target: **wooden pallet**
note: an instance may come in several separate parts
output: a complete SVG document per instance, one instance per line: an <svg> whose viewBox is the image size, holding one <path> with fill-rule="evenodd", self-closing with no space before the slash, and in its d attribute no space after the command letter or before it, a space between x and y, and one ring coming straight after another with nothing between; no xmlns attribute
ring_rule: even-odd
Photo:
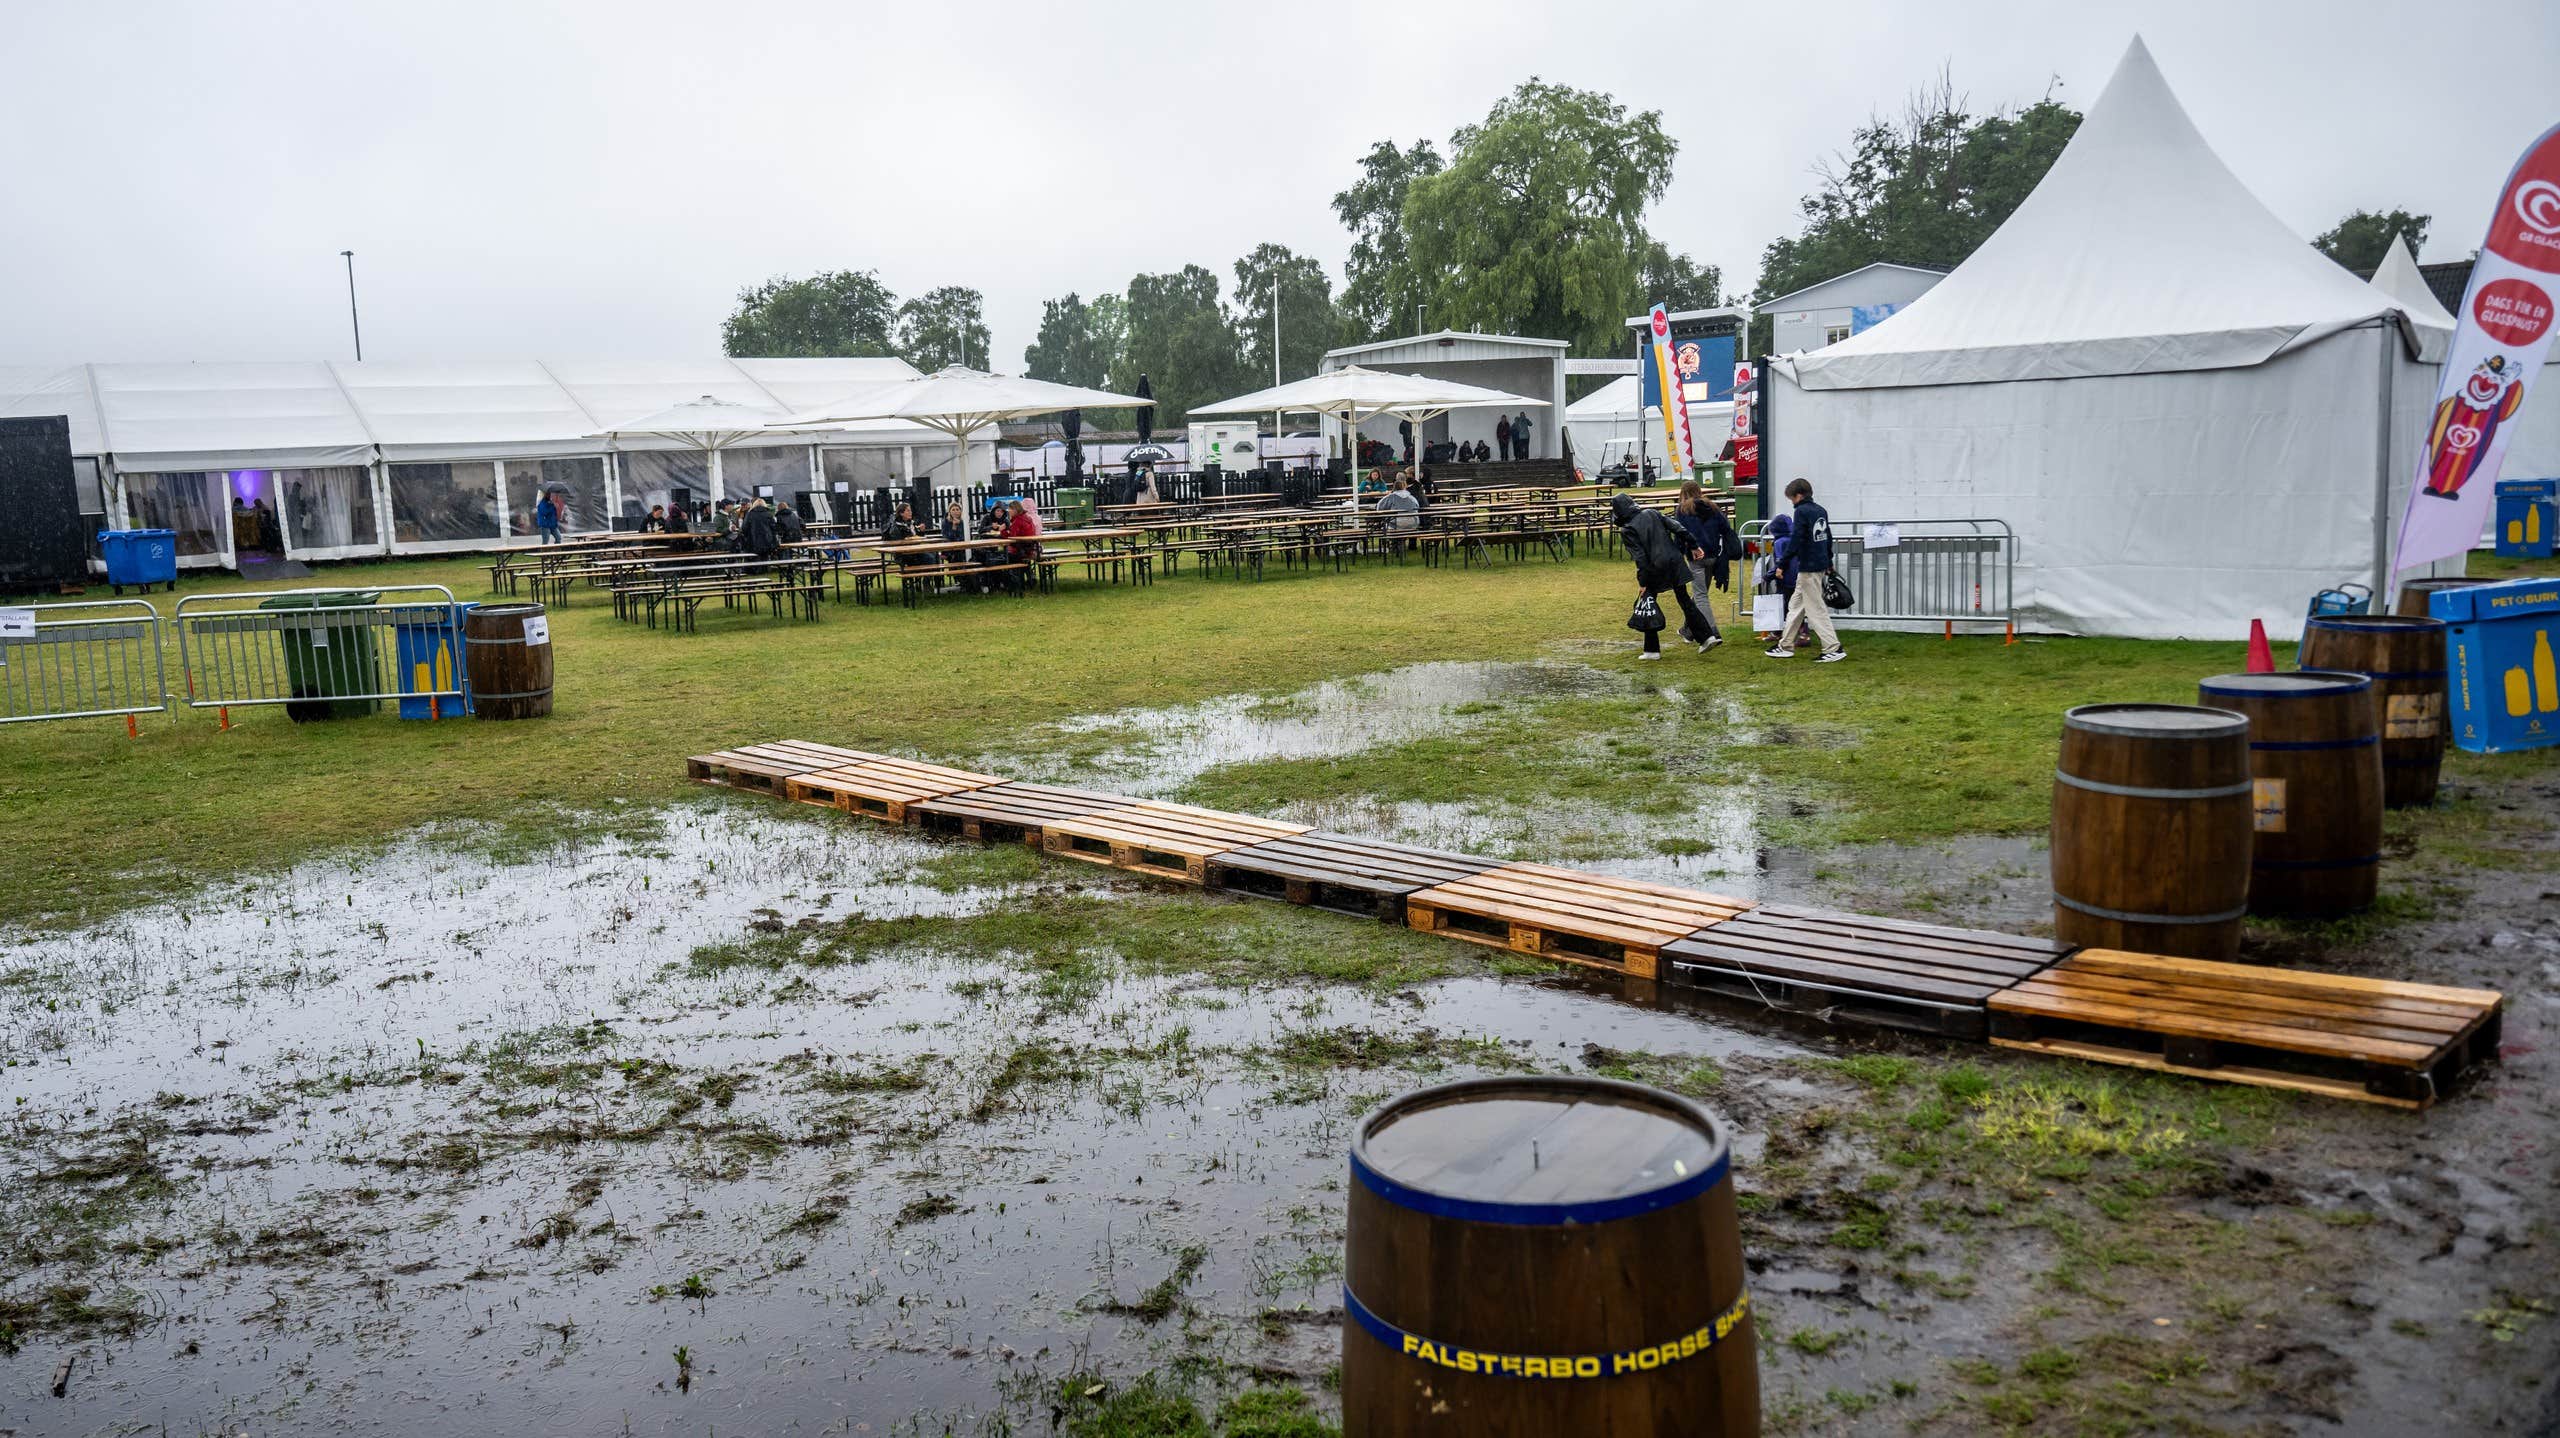
<svg viewBox="0 0 2560 1438"><path fill-rule="evenodd" d="M1844 1019L1980 1041L1986 1036L1988 998L2068 955L2073 946L2053 941L1765 903L1744 914L1662 947L1666 980L1743 999Z"/></svg>
<svg viewBox="0 0 2560 1438"><path fill-rule="evenodd" d="M1748 910L1748 904L1703 892L1547 866L1509 863L1407 896L1408 923L1419 930L1643 978L1656 978L1660 948Z"/></svg>
<svg viewBox="0 0 2560 1438"><path fill-rule="evenodd" d="M2418 1109L2435 1101L2464 1068L2497 1054L2503 998L2493 991L2443 987L2094 949L2081 951L1990 999L1990 1034L1993 1045Z"/></svg>
<svg viewBox="0 0 2560 1438"><path fill-rule="evenodd" d="M1412 893L1484 872L1499 865L1496 860L1312 830L1236 849L1209 858L1204 869L1206 886L1402 924L1406 920L1405 898Z"/></svg>
<svg viewBox="0 0 2560 1438"><path fill-rule="evenodd" d="M1254 843L1307 832L1309 827L1177 804L1137 801L1087 814L1056 819L1044 826L1042 844L1046 853L1197 884L1204 883L1207 859Z"/></svg>
<svg viewBox="0 0 2560 1438"><path fill-rule="evenodd" d="M908 821L938 832L989 841L1023 841L1038 849L1046 825L1056 820L1087 815L1128 803L1124 797L1068 788L1010 781L910 803L906 807Z"/></svg>
<svg viewBox="0 0 2560 1438"><path fill-rule="evenodd" d="M803 741L775 741L691 757L687 761L688 777L698 782L713 783L782 797L785 781L792 776L816 770L876 759L881 757L859 751Z"/></svg>
<svg viewBox="0 0 2560 1438"><path fill-rule="evenodd" d="M872 756L851 764L796 774L784 780L785 797L895 823L906 823L910 803L1003 783L1002 778L906 759Z"/></svg>

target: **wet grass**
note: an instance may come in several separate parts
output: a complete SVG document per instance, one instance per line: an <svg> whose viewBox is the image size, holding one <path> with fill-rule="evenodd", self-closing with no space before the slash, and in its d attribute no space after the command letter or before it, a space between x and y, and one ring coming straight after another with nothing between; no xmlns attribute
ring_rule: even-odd
<svg viewBox="0 0 2560 1438"><path fill-rule="evenodd" d="M1204 1408L1193 1384L1172 1372L1152 1371L1119 1383L1094 1374L1077 1373L1058 1381L1050 1408L1066 1438L1339 1438L1340 1429L1322 1420L1306 1394L1294 1389L1263 1386L1247 1388L1215 1404L1214 1415Z"/></svg>

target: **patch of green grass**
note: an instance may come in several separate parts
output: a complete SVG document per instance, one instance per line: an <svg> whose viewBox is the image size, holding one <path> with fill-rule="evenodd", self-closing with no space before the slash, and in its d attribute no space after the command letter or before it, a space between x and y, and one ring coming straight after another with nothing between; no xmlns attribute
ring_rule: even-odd
<svg viewBox="0 0 2560 1438"><path fill-rule="evenodd" d="M1296 1389L1257 1386L1234 1395L1221 1405L1215 1420L1220 1438L1339 1438L1340 1430L1320 1417L1308 1395Z"/></svg>
<svg viewBox="0 0 2560 1438"><path fill-rule="evenodd" d="M1134 1302L1106 1304L1105 1310L1136 1318L1149 1325L1159 1322L1171 1314L1179 1303L1184 1290L1206 1261L1209 1249L1200 1245L1189 1245L1177 1253L1175 1265L1167 1276L1151 1287Z"/></svg>
<svg viewBox="0 0 2560 1438"><path fill-rule="evenodd" d="M1058 869L1024 844L952 845L909 868L897 877L944 893L958 893L976 889L1026 883L1058 875Z"/></svg>
<svg viewBox="0 0 2560 1438"><path fill-rule="evenodd" d="M1093 1374L1073 1374L1060 1381L1052 1409L1064 1415L1065 1438L1212 1438L1212 1431L1192 1395L1174 1380L1151 1371L1124 1385L1115 1385Z"/></svg>
<svg viewBox="0 0 2560 1438"><path fill-rule="evenodd" d="M1818 1357L1829 1353L1848 1341L1852 1335L1844 1332L1811 1328L1797 1328L1788 1333L1783 1340L1786 1346L1805 1356Z"/></svg>

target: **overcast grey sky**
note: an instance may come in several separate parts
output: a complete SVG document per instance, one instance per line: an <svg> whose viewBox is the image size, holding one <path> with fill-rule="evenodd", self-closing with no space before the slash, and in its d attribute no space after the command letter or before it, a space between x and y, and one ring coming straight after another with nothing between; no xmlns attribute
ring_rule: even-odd
<svg viewBox="0 0 2560 1438"><path fill-rule="evenodd" d="M2560 8L2541 0L2463 12L2459 25L2380 0L1756 5L1448 3L850 3L840 0L563 2L0 0L0 135L9 139L0 245L0 362L344 357L349 352L340 249L355 249L370 358L715 355L719 323L742 285L823 268L873 268L902 296L949 283L985 291L998 368L1018 370L1045 297L1119 289L1132 273L1202 262L1231 283L1233 259L1267 239L1340 263L1346 242L1327 205L1371 142L1445 137L1530 73L1659 110L1682 149L1654 229L1746 289L1767 241L1791 229L1814 162L1948 64L1977 107L2032 102L2048 88L2085 109L2136 30L2223 158L2300 234L2316 233L2351 207L2406 206L2437 217L2425 259L2467 255L2509 164L2560 112Z"/></svg>

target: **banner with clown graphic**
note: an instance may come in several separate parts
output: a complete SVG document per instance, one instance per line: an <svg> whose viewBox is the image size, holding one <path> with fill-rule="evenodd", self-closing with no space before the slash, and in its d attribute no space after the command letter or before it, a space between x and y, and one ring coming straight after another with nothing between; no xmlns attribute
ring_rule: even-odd
<svg viewBox="0 0 2560 1438"><path fill-rule="evenodd" d="M1690 471L1690 456L1686 444L1688 427L1685 397L1672 356L1667 308L1657 303L1650 311L1648 327L1649 362L1661 400L1660 406L1665 442L1665 473L1685 479Z"/></svg>
<svg viewBox="0 0 2560 1438"><path fill-rule="evenodd" d="M2514 420L2553 341L2556 291L2560 291L2560 125L2542 134L2514 168L2498 200L2487 239L2472 270L2417 464L2394 562L2395 573L2466 553L2478 540L2489 520L2494 488Z"/></svg>

